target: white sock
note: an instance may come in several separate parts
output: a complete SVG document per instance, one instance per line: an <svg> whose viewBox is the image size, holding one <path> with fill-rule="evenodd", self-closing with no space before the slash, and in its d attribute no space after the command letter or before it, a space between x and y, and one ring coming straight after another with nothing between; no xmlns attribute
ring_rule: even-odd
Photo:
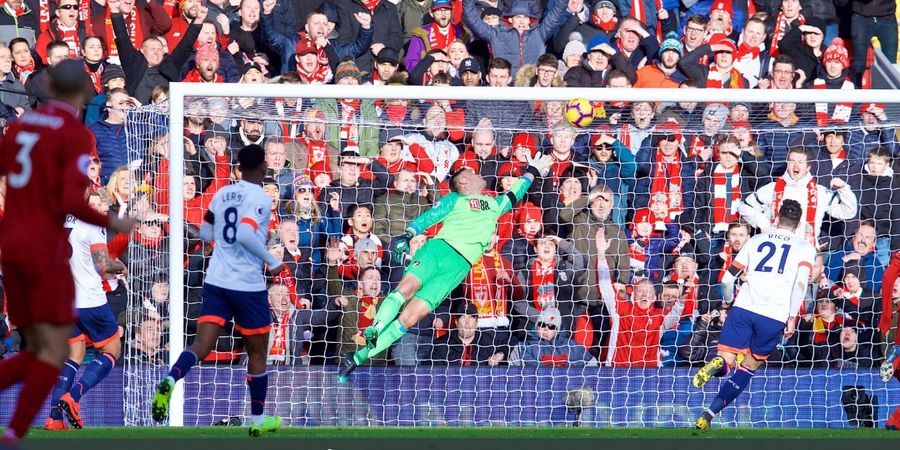
<svg viewBox="0 0 900 450"><path fill-rule="evenodd" d="M261 425L264 421L264 415L251 415L251 422L255 425Z"/></svg>

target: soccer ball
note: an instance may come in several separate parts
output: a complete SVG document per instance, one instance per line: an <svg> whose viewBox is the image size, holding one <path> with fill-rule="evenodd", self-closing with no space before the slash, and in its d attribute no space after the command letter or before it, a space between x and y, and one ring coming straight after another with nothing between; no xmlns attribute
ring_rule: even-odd
<svg viewBox="0 0 900 450"><path fill-rule="evenodd" d="M589 126L592 122L594 117L594 106L592 102L583 98L577 98L569 101L566 106L565 113L565 117L568 123L575 127L582 128Z"/></svg>

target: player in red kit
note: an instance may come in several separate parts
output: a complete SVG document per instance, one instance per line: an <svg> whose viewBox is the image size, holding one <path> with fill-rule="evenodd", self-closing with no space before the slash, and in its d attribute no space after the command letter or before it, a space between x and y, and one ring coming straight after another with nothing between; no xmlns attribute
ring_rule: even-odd
<svg viewBox="0 0 900 450"><path fill-rule="evenodd" d="M25 114L10 126L0 145L0 176L7 175L6 211L0 227L0 256L8 301L9 319L21 329L28 345L21 353L0 363L0 391L21 380L23 384L11 422L4 431L0 445L15 448L25 434L44 400L56 382L61 367L68 355L68 340L75 320L74 303L74 283L68 262L69 250L64 224L67 213L93 225L108 226L120 232L129 232L135 223L133 219L102 215L90 207L84 195L88 183L87 170L92 158L92 137L78 116L86 99L84 87L90 82L80 61L68 60L57 64L51 75L50 86L55 99L46 106Z"/></svg>

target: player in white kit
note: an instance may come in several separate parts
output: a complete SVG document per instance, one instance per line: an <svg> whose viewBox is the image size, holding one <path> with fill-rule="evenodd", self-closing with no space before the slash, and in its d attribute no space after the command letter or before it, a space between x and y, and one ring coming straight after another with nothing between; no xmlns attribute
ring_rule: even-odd
<svg viewBox="0 0 900 450"><path fill-rule="evenodd" d="M693 386L701 388L713 377L727 376L738 354L745 354L744 359L726 382L721 383L720 390L709 408L697 420L695 425L698 430L708 430L714 416L738 397L748 384L755 371L782 340L790 337L795 331L795 320L805 295L816 251L806 240L794 233L803 213L800 203L786 198L780 207L777 228L754 236L743 247L722 280L726 304L732 304L719 341L717 355L694 375ZM737 297L733 298L734 284L743 274L744 280Z"/></svg>
<svg viewBox="0 0 900 450"><path fill-rule="evenodd" d="M73 428L83 428L79 403L84 394L104 379L115 365L121 353L120 335L117 320L109 306L103 284L105 276L123 273L126 267L121 261L112 259L108 252L106 229L80 221L68 215L65 226L71 251L69 262L75 283L75 304L78 316L69 342L71 354L62 369L57 383L51 393L51 410L44 427L49 430L65 430L66 426L63 416ZM85 369L80 379L75 384L75 376L84 358L86 350L86 337L90 339L92 345L99 353ZM89 205L105 215L110 206L104 203L100 194L94 191L88 198Z"/></svg>
<svg viewBox="0 0 900 450"><path fill-rule="evenodd" d="M281 273L282 262L268 253L266 245L272 201L262 188L262 182L267 170L263 148L257 145L248 145L239 150L238 159L242 177L240 182L225 187L216 193L204 218L200 233L202 239L215 242L215 248L209 264L203 286L201 315L199 319L197 337L192 346L181 354L167 376L158 384L152 407L152 415L157 422L167 419L169 401L176 382L184 377L193 365L204 358L212 349L226 322L234 320L236 330L242 334L244 346L248 356L247 381L251 402L250 436L256 436L279 429L283 421L277 417L263 415L268 381L266 362L271 316L264 272L264 266L272 273Z"/></svg>

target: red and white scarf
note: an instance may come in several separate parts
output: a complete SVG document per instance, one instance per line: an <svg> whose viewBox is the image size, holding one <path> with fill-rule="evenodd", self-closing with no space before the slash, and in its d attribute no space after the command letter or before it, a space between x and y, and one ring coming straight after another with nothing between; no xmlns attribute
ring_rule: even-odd
<svg viewBox="0 0 900 450"><path fill-rule="evenodd" d="M822 127L834 124L845 124L849 121L853 107L853 103L839 103L835 104L833 113L829 114L829 103L816 103L815 107L817 126ZM826 81L821 78L816 78L813 83L814 89L828 89ZM851 90L855 88L848 76L843 82L840 88L842 90Z"/></svg>
<svg viewBox="0 0 900 450"><path fill-rule="evenodd" d="M288 329L290 322L290 312L286 312L276 317L272 326L270 350L268 356L270 360L284 363L286 359L287 349L287 341Z"/></svg>
<svg viewBox="0 0 900 450"><path fill-rule="evenodd" d="M91 30L91 21L92 17L91 10L91 0L79 0L79 4L78 15L77 17L79 22L84 24L86 30Z"/></svg>
<svg viewBox="0 0 900 450"><path fill-rule="evenodd" d="M339 107L341 110L340 140L344 142L344 146L342 150L358 150L358 131L357 118L360 105L360 101L356 99L349 101L342 99L339 102Z"/></svg>
<svg viewBox="0 0 900 450"><path fill-rule="evenodd" d="M18 74L18 78L20 82L24 85L27 81L28 77L36 71L36 63L33 57L29 55L30 63L26 66L22 67L14 66Z"/></svg>
<svg viewBox="0 0 900 450"><path fill-rule="evenodd" d="M329 60L324 47L319 47L317 41L317 55L319 66L323 66L328 67L329 65ZM298 39L300 40L307 39L311 39L305 31L303 31L298 33Z"/></svg>
<svg viewBox="0 0 900 450"><path fill-rule="evenodd" d="M468 275L469 299L477 309L479 319L490 320L507 317L507 305L506 290L498 287L496 283L496 274L503 270L498 252L494 249L492 257L494 273L492 277L485 263L486 258L482 258L473 266Z"/></svg>
<svg viewBox="0 0 900 450"><path fill-rule="evenodd" d="M658 149L655 158L653 179L651 181L651 199L655 198L659 195L664 195L667 203L670 217L674 218L683 211L681 170L682 164L680 157L677 153L671 162L665 161L666 157Z"/></svg>
<svg viewBox="0 0 900 450"><path fill-rule="evenodd" d="M730 170L724 168L721 164L717 164L713 172L713 206L712 210L713 214L713 232L727 231L729 224L737 220L739 216L738 211L738 207L740 203L741 195L740 166L736 165ZM727 181L730 173L730 185Z"/></svg>
<svg viewBox="0 0 900 450"><path fill-rule="evenodd" d="M224 79L220 74L216 72L213 81L207 81L202 78L199 69L195 68L188 72L185 77L182 81L192 83L224 83Z"/></svg>
<svg viewBox="0 0 900 450"><path fill-rule="evenodd" d="M380 2L380 0L361 0L363 5L368 9L370 13L374 12L374 11L378 6Z"/></svg>
<svg viewBox="0 0 900 450"><path fill-rule="evenodd" d="M788 24L788 19L785 17L783 12L779 12L776 20L772 37L772 43L770 49L770 57L775 58L779 53L779 45L780 41L784 36L786 32ZM805 24L805 17L801 14L798 18L801 25Z"/></svg>
<svg viewBox="0 0 900 450"><path fill-rule="evenodd" d="M721 283L723 279L725 274L731 266L734 257L733 250L729 242L726 241L723 247L723 251L718 256L723 259L722 267L717 278L717 282Z"/></svg>
<svg viewBox="0 0 900 450"><path fill-rule="evenodd" d="M303 103L301 99L297 99L296 104L292 112L288 114L285 108L285 101L281 98L276 98L275 103L276 111L281 119L280 123L282 131L282 138L284 142L288 142L298 136L302 133L302 105Z"/></svg>
<svg viewBox="0 0 900 450"><path fill-rule="evenodd" d="M135 7L128 17L124 17L126 26L132 45L136 48L140 48L143 42L143 31L139 12L139 8ZM106 13L105 24L106 38L109 51L109 57L118 59L118 50L115 44L115 34L112 27L111 14L107 7Z"/></svg>
<svg viewBox="0 0 900 450"><path fill-rule="evenodd" d="M541 311L546 308L556 305L556 278L555 274L556 268L556 258L547 263L544 262L538 258L535 258L532 264L531 271L531 284L533 301L534 307Z"/></svg>
<svg viewBox="0 0 900 450"><path fill-rule="evenodd" d="M737 89L742 88L741 73L732 66L725 71L720 70L716 64L712 64L709 69L707 81L707 88L715 88L719 89L724 88Z"/></svg>
<svg viewBox="0 0 900 450"><path fill-rule="evenodd" d="M612 20L608 21L602 21L599 14L595 12L591 16L591 22L598 27L608 33L614 30L618 27L618 19L614 16Z"/></svg>
<svg viewBox="0 0 900 450"><path fill-rule="evenodd" d="M101 82L102 74L105 68L106 67L102 64L98 67L97 71L92 71L88 66L86 62L84 65L86 73L88 74L90 78L95 92L99 93L103 92L103 88Z"/></svg>
<svg viewBox="0 0 900 450"><path fill-rule="evenodd" d="M53 33L51 33L56 35L56 39L64 42L68 44L70 58L74 59L80 57L80 42L78 30L78 22L72 27L68 28L58 20L55 20L50 26Z"/></svg>
<svg viewBox="0 0 900 450"><path fill-rule="evenodd" d="M438 49L442 50L448 47L456 38L456 29L452 24L448 25L446 33L443 33L435 23L428 36L429 38L429 45L431 49Z"/></svg>
<svg viewBox="0 0 900 450"><path fill-rule="evenodd" d="M807 201L805 214L806 218L806 223L804 229L804 237L810 244L817 248L817 238L816 219L818 203L818 195L816 179L812 176L807 185ZM774 194L773 207L774 219L778 219L777 218L781 203L784 197L784 192L786 185L786 181L783 176L776 180ZM773 220L773 225L775 224L775 220Z"/></svg>
<svg viewBox="0 0 900 450"><path fill-rule="evenodd" d="M359 302L358 317L358 330L363 330L368 327L371 326L374 321L374 312L380 302L380 297L365 296L360 292L358 295ZM369 313L369 308L373 309L371 313Z"/></svg>
<svg viewBox="0 0 900 450"><path fill-rule="evenodd" d="M630 267L634 270L644 270L647 259L646 249L649 244L650 238L637 235L635 230L632 236L633 242L629 245L628 250L630 261Z"/></svg>

